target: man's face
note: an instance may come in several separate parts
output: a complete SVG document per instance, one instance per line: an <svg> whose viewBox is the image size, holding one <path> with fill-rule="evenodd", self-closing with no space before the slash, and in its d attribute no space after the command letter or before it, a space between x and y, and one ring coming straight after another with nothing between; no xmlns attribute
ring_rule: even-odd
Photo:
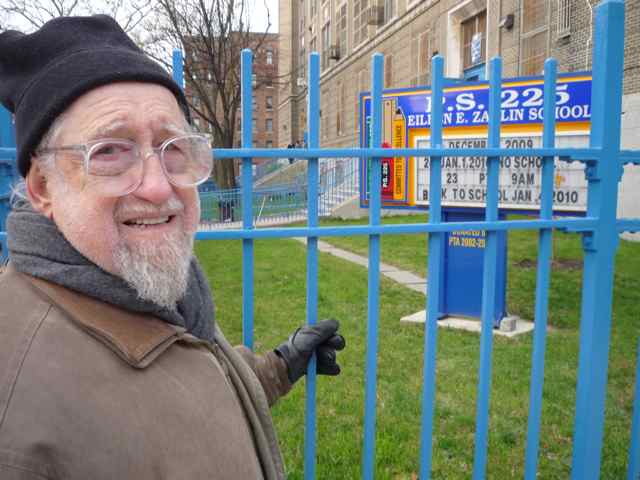
<svg viewBox="0 0 640 480"><path fill-rule="evenodd" d="M186 285L186 277L192 252L193 237L199 221L199 201L196 187L178 188L169 183L162 169L159 157L150 150L186 127L184 116L171 92L160 85L137 83L116 83L94 89L77 99L65 113L60 133L52 147L85 143L99 138L122 138L137 141L144 159L144 171L141 185L128 195L121 197L102 197L92 191L90 186L84 187L85 177L76 155L63 152L57 153L55 170L46 174L45 201L33 202L37 210L53 219L65 237L80 253L105 270L123 278L134 286L140 295L168 307L180 298Z"/></svg>

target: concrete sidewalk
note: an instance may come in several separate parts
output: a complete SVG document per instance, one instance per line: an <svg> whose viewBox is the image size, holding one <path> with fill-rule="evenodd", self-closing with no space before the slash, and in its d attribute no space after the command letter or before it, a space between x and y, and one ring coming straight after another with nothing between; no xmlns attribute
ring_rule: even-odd
<svg viewBox="0 0 640 480"><path fill-rule="evenodd" d="M427 280L412 273L381 262L380 271L382 275L410 289L426 296ZM525 321L517 317L512 316L502 320L500 329L493 329L494 335L513 337L533 330L534 326L532 322ZM336 247L326 242L318 240L318 250L361 266L368 270L369 258ZM458 329L477 333L481 332L481 325L479 321L474 319L451 317L446 317L438 321L439 327ZM402 318L400 322L411 323L425 323L427 313L423 310ZM306 244L306 237L293 237L299 242Z"/></svg>
<svg viewBox="0 0 640 480"><path fill-rule="evenodd" d="M426 279L409 272L401 270L395 267L381 262L380 267L381 274L402 285L417 292L421 293L426 296ZM326 242L318 240L318 250L359 265L368 269L368 258L336 247ZM295 237L296 240L306 244L306 237Z"/></svg>

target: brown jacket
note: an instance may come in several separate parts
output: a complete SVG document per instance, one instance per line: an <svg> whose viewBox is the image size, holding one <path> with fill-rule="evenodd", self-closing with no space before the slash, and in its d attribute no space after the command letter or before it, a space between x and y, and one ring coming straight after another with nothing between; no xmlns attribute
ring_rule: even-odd
<svg viewBox="0 0 640 480"><path fill-rule="evenodd" d="M284 362L272 352L258 358L247 349L233 350L220 334L214 347L175 327L152 317L127 312L56 285L21 274L10 267L0 278L0 480L202 479L244 479L283 478L284 472L267 407L290 389Z"/></svg>

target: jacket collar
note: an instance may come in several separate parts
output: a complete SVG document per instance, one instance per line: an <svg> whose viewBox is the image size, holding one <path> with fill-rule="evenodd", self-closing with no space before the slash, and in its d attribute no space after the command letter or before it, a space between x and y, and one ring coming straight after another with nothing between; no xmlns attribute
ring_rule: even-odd
<svg viewBox="0 0 640 480"><path fill-rule="evenodd" d="M146 368L175 342L182 339L190 341L191 337L184 328L167 323L152 316L127 311L84 295L48 281L17 272L9 264L7 273L15 272L22 276L53 303L66 313L77 325L109 348L130 365L136 368Z"/></svg>

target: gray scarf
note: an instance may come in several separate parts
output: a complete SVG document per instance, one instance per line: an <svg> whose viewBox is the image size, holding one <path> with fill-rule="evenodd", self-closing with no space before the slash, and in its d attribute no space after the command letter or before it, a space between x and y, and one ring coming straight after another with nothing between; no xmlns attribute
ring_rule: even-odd
<svg viewBox="0 0 640 480"><path fill-rule="evenodd" d="M154 303L140 299L135 290L122 279L105 271L93 263L76 250L66 239L54 223L44 216L34 211L28 202L24 201L16 205L8 217L6 224L10 259L16 270L63 286L78 292L127 310L154 316L175 325L183 327L195 336L210 342L214 341L214 308L210 288L206 278L195 257L191 261L188 285L185 295L174 311L159 306Z"/></svg>

